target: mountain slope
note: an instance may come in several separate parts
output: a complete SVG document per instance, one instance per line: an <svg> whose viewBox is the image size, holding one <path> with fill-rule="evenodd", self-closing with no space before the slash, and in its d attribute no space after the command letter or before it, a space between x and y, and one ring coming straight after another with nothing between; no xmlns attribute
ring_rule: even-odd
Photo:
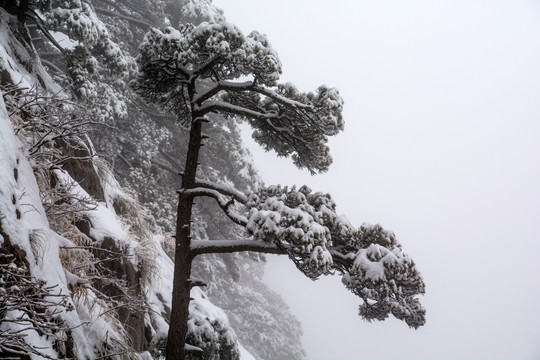
<svg viewBox="0 0 540 360"><path fill-rule="evenodd" d="M161 2L124 1L115 7L102 0L93 3L50 1L45 13L47 26L73 47L64 53L57 51L30 23L25 27L13 16L0 9L0 63L2 94L6 102L1 104L0 195L0 271L3 281L11 281L4 299L15 299L20 289L19 283L27 278L43 309L39 311L15 311L26 307L5 300L0 306L0 349L5 352L37 353L53 358L135 358L158 357L166 336L171 289L172 263L161 246L167 247L175 205L176 173L182 166L177 154L183 153L185 133L170 118L147 107L131 96L128 84L133 50L143 32L133 23L142 19L140 13L151 14L149 8L183 14L176 21L220 19L224 16L207 1ZM189 341L205 351L191 353L192 358L238 358L237 335L248 349L260 359L298 359L304 356L299 341L299 325L280 298L262 284L263 258L251 254L202 257L194 271L209 284L207 295L195 287L192 293ZM221 140L210 144L204 156L204 177L225 183L231 182L241 189L248 190L260 185L254 166L241 142L237 124L221 118L221 125L213 128L213 137ZM243 232L219 218L212 203L200 203L197 216L200 238L216 239L245 236ZM92 20L86 30L66 21L74 13ZM235 333L223 311L211 304L207 297L227 310ZM109 58L98 55L104 48L110 49ZM114 178L119 178L130 190L121 187ZM113 163L112 171L102 157ZM160 17L154 13L144 21ZM140 206L137 197L150 212ZM90 126L97 120L102 125Z"/></svg>

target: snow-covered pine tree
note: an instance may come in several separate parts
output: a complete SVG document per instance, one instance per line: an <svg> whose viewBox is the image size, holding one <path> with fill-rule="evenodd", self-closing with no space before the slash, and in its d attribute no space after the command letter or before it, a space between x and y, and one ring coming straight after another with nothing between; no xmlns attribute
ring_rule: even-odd
<svg viewBox="0 0 540 360"><path fill-rule="evenodd" d="M231 253L245 251L287 254L302 272L313 279L336 271L342 275L345 286L361 298L360 315L367 320L382 320L391 314L415 329L425 323L425 311L416 296L424 292L424 283L412 260L403 253L393 234L377 226L354 227L336 213L336 207L329 194L315 193L305 186L299 189L276 186L266 187L247 195L233 188L200 179L198 175L201 148L208 137L203 131L205 124L220 121L214 114L245 119L255 130L252 137L267 150L273 150L280 156L290 156L296 165L313 173L326 171L332 162L326 142L328 137L336 134L343 129L342 108L343 102L337 90L322 86L314 93L302 93L291 84L277 84L282 69L279 59L266 37L256 32L244 37L239 29L229 22L195 24L187 24L178 28L150 29L139 49L137 60L140 70L132 86L146 102L154 104L161 110L175 115L179 124L189 130L189 139L177 210L174 283L171 322L167 345L167 359L184 359L189 303L189 290L193 281L191 274L192 261L198 255L212 253ZM193 203L199 197L213 198L232 222L246 228L252 240L193 241L192 225Z"/></svg>

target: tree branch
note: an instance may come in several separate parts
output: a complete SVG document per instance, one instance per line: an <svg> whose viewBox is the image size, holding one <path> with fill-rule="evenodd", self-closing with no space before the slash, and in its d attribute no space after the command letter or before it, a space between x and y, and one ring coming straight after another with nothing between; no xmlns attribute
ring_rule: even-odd
<svg viewBox="0 0 540 360"><path fill-rule="evenodd" d="M213 190L217 191L223 195L231 197L240 203L243 204L247 203L247 198L245 195L233 188L222 185L217 184L212 182L200 179L195 179L195 186Z"/></svg>
<svg viewBox="0 0 540 360"><path fill-rule="evenodd" d="M200 197L202 196L214 198L227 217L237 224L246 227L248 222L247 218L231 210L230 206L234 204L234 199L228 200L219 191L207 188L201 187L197 187L190 189L182 189L176 192L187 194L193 197Z"/></svg>
<svg viewBox="0 0 540 360"><path fill-rule="evenodd" d="M200 105L200 104L214 96L221 91L234 91L232 90L240 91L244 91L253 90L254 82L252 81L248 81L240 83L236 83L228 81L219 81L215 86L208 90L204 93L194 98L194 102Z"/></svg>
<svg viewBox="0 0 540 360"><path fill-rule="evenodd" d="M256 85L254 81L237 82L225 81L219 81L215 86L200 96L194 98L194 102L199 105L214 96L221 91L235 92L252 91L270 98L280 104L293 108L308 109L312 108L312 105L305 104L301 102L289 99L277 93L273 90L268 88Z"/></svg>
<svg viewBox="0 0 540 360"><path fill-rule="evenodd" d="M125 20L131 23L144 29L152 27L152 25L144 21L128 16L117 13L104 9L98 7L94 7L94 9L96 13L100 13L107 16L116 17L120 19Z"/></svg>
<svg viewBox="0 0 540 360"><path fill-rule="evenodd" d="M39 29L45 36L63 55L67 55L67 51L58 43L46 28L45 29L44 23L40 16L32 9L30 9L29 12L31 14L27 14L28 18L32 19L33 20L35 24Z"/></svg>
<svg viewBox="0 0 540 360"><path fill-rule="evenodd" d="M258 119L265 120L273 118L277 118L280 116L276 113L265 113L259 112L242 107L223 102L217 101L207 101L207 103L200 107L201 108L196 109L199 116L203 116L209 113L217 112L221 112L240 116L254 119Z"/></svg>
<svg viewBox="0 0 540 360"><path fill-rule="evenodd" d="M42 58L41 59L42 64L46 66L60 74L64 73L63 72L60 68L51 62Z"/></svg>
<svg viewBox="0 0 540 360"><path fill-rule="evenodd" d="M193 240L191 244L193 257L201 254L216 253L228 253L248 251L271 254L278 254L282 255L287 253L273 244L255 240L208 240L204 241L200 240Z"/></svg>

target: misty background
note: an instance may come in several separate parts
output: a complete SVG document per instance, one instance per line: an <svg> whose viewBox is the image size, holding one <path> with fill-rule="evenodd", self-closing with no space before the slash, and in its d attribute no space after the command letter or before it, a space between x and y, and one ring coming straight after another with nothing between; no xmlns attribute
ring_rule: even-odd
<svg viewBox="0 0 540 360"><path fill-rule="evenodd" d="M404 249L416 262L426 281L426 294L421 300L427 310L427 325L416 331L393 319L378 323L364 323L357 314L358 299L342 286L338 277L323 278L314 283L302 275L286 257L270 257L265 280L284 297L303 324L305 346L308 360L406 359L540 359L540 105L540 1L497 1L363 1L217 0L213 2L225 11L226 18L247 33L255 29L268 35L283 64L282 82L292 82L306 92L324 84L337 87L345 101L345 131L330 142L334 163L327 174L313 176L295 169L289 159L280 159L249 143L262 176L267 184L308 185L314 190L331 193L341 212L354 224L378 223L395 232Z"/></svg>

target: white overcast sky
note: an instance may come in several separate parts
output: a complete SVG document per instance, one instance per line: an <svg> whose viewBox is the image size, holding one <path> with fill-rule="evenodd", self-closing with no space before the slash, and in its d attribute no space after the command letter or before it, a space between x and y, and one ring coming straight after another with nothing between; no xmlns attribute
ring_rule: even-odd
<svg viewBox="0 0 540 360"><path fill-rule="evenodd" d="M260 151L251 144L258 167L267 184L307 184L315 190L330 192L338 204L338 212L345 214L353 224L379 223L397 234L406 252L414 258L427 283L427 294L421 299L427 309L427 325L416 332L397 320L368 324L357 316L358 299L346 291L337 278L322 279L314 283L303 277L286 258L271 259L266 280L284 296L304 325L304 341L308 360L400 359L540 359L540 1L512 0L440 0L368 0L305 0L215 0L215 4L223 9L227 18L247 33L255 29L268 35L283 64L282 82L291 82L307 92L322 84L338 87L345 101L345 132L330 142L335 163L327 174L314 176L295 170L291 162Z"/></svg>

